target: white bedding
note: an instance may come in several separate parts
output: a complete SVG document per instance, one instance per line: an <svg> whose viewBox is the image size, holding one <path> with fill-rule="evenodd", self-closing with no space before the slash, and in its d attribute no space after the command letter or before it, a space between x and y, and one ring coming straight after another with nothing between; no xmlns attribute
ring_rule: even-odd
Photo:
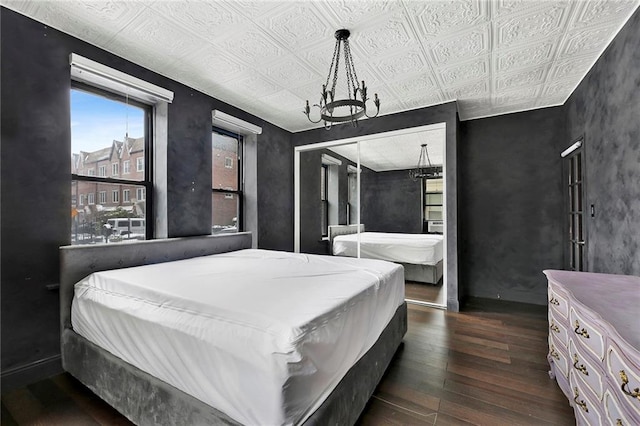
<svg viewBox="0 0 640 426"><path fill-rule="evenodd" d="M173 262L94 273L76 284L72 310L72 325L76 332L124 360L218 409L241 423L251 425L299 424L315 411L348 370L374 343L404 300L403 267L387 262L249 249Z"/></svg>
<svg viewBox="0 0 640 426"><path fill-rule="evenodd" d="M358 234L339 235L334 238L332 250L335 256L357 257L357 243L360 239L360 256L364 258L385 260L396 262L424 265L435 265L443 259L443 236L436 234L408 234L394 233L362 232Z"/></svg>

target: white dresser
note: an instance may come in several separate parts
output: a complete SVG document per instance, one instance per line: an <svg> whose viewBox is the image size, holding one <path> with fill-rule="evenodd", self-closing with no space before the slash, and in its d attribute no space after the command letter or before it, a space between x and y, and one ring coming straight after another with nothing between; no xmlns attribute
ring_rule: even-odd
<svg viewBox="0 0 640 426"><path fill-rule="evenodd" d="M640 277L619 275L550 270L544 270L548 280L549 353L550 377L555 378L574 409L577 424L593 426L602 425L640 425Z"/></svg>

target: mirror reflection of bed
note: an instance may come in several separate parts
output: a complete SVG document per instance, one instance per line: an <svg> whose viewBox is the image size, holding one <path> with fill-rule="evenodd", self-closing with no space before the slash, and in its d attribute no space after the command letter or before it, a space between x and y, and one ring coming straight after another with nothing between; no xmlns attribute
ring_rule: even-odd
<svg viewBox="0 0 640 426"><path fill-rule="evenodd" d="M443 274L446 268L445 202L444 178L446 171L444 153L446 134L445 123L309 145L299 148L297 176L299 180L296 233L299 252L330 254L341 256L358 257L357 240L361 244L360 257L381 259L403 264L405 271L405 295L408 302L415 302L446 308L446 278ZM410 172L417 167L423 144L426 144L431 165L444 169L439 178L412 178ZM359 233L357 224L361 225Z"/></svg>

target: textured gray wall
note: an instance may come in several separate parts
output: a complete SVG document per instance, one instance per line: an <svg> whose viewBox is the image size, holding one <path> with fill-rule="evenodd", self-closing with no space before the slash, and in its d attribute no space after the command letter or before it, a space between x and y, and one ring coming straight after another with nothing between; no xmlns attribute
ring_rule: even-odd
<svg viewBox="0 0 640 426"><path fill-rule="evenodd" d="M640 12L639 8L590 71L566 103L568 130L567 147L572 140L584 135L584 154L586 158L586 206L594 204L596 211L595 218L587 217L587 269L594 272L640 275Z"/></svg>
<svg viewBox="0 0 640 426"><path fill-rule="evenodd" d="M211 230L211 110L218 109L263 127L263 132L247 154L258 161L251 162L260 181L257 198L259 214L258 243L270 248L292 249L292 161L291 134L238 109L7 9L1 7L1 105L2 109L1 182L2 195L1 216L2 277L1 326L2 344L1 363L3 388L15 386L59 372L58 293L44 289L46 285L58 282L58 246L70 244L70 112L69 93L70 87L69 53L76 53L173 91L176 96L168 108L167 182L168 233L171 237L209 234Z"/></svg>
<svg viewBox="0 0 640 426"><path fill-rule="evenodd" d="M562 269L563 231L562 227L563 203L559 142L566 140L562 107L556 107L463 122L460 148L458 157L462 183L459 189L461 252L460 250L461 278L468 296L482 297L541 304L546 304L547 285L542 269Z"/></svg>
<svg viewBox="0 0 640 426"><path fill-rule="evenodd" d="M422 233L421 181L414 182L410 179L408 170L401 171L373 172L363 173L361 189L361 196L363 200L362 219L367 231L380 232L413 233Z"/></svg>

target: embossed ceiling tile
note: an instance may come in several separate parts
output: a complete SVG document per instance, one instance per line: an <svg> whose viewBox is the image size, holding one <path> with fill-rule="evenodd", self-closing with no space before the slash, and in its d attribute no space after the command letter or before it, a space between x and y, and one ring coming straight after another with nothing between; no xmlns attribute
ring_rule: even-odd
<svg viewBox="0 0 640 426"><path fill-rule="evenodd" d="M497 53L496 58L496 65L495 69L500 72L505 72L537 65L553 61L554 43L555 40L548 40L542 43L530 46L522 46L518 48L507 51Z"/></svg>
<svg viewBox="0 0 640 426"><path fill-rule="evenodd" d="M638 6L638 0L590 0L590 1L581 2L579 6L580 10L575 20L572 24L572 27L582 27L592 25L598 25L606 21L613 19L619 22L630 15Z"/></svg>
<svg viewBox="0 0 640 426"><path fill-rule="evenodd" d="M414 41L409 31L407 22L397 18L394 18L380 22L376 25L369 26L362 30L352 34L353 41L352 50L354 53L354 61L356 57L356 52L369 57L375 57L384 56L391 52L401 49L406 49L411 47Z"/></svg>
<svg viewBox="0 0 640 426"><path fill-rule="evenodd" d="M481 0L459 0L437 1L410 1L404 1L410 16L415 16L419 23L418 28L422 36L429 38L438 36L452 31L456 31L483 23L489 21L488 8L488 2Z"/></svg>
<svg viewBox="0 0 640 426"><path fill-rule="evenodd" d="M153 51L138 43L133 43L125 36L118 35L108 42L103 48L108 51L112 52L132 62L166 76L165 69L178 60L169 56L164 56L157 53L154 49Z"/></svg>
<svg viewBox="0 0 640 426"><path fill-rule="evenodd" d="M225 85L244 96L249 96L257 98L262 98L282 90L282 86L271 82L266 79L259 74L256 74L250 71L245 72L233 79L226 82Z"/></svg>
<svg viewBox="0 0 640 426"><path fill-rule="evenodd" d="M446 85L454 85L467 80L475 80L479 78L488 76L489 68L488 58L485 57L443 69L440 73L442 80Z"/></svg>
<svg viewBox="0 0 640 426"><path fill-rule="evenodd" d="M616 28L610 27L605 27L603 28L594 28L573 30L569 32L560 50L560 57L591 52L601 52L616 32Z"/></svg>
<svg viewBox="0 0 640 426"><path fill-rule="evenodd" d="M150 7L159 13L169 17L177 22L184 28L197 34L204 39L210 41L226 33L246 19L236 11L224 6L224 2L210 2L194 1L186 4L182 2L172 1L158 1L151 4Z"/></svg>
<svg viewBox="0 0 640 426"><path fill-rule="evenodd" d="M495 24L496 32L496 47L503 48L511 46L518 43L527 43L536 38L544 38L561 34L568 18L570 8L567 3L559 2L537 2L538 8L529 10L527 14L513 15L497 20Z"/></svg>
<svg viewBox="0 0 640 426"><path fill-rule="evenodd" d="M479 80L472 83L466 84L456 87L449 88L446 92L450 98L455 99L466 99L485 98L489 96L490 89L488 81L483 79L484 80Z"/></svg>
<svg viewBox="0 0 640 426"><path fill-rule="evenodd" d="M208 79L221 83L235 78L240 74L247 70L246 66L229 57L222 52L210 49L209 47L203 47L182 58L181 61L191 69L191 77L204 76Z"/></svg>
<svg viewBox="0 0 640 426"><path fill-rule="evenodd" d="M492 15L495 17L503 17L510 14L516 13L520 13L530 8L535 8L539 2L530 0L499 0L490 2L492 7Z"/></svg>
<svg viewBox="0 0 640 426"><path fill-rule="evenodd" d="M284 3L287 1L267 1L245 0L229 0L231 1L224 0L223 3L231 9L233 9L250 19L257 18Z"/></svg>
<svg viewBox="0 0 640 426"><path fill-rule="evenodd" d="M383 78L390 80L394 80L411 74L424 72L427 68L425 61L419 51L407 51L399 54L384 58L373 64Z"/></svg>
<svg viewBox="0 0 640 426"><path fill-rule="evenodd" d="M401 5L399 1L395 0L391 1L387 0L336 0L338 1L320 2L318 6L326 12L325 15L329 20L340 28L355 29L360 29L364 27L363 23L372 21L396 12L401 9Z"/></svg>
<svg viewBox="0 0 640 426"><path fill-rule="evenodd" d="M391 91L401 98L413 97L423 95L427 95L431 90L437 89L434 81L430 74L424 74L416 76L400 81L388 82L387 85Z"/></svg>
<svg viewBox="0 0 640 426"><path fill-rule="evenodd" d="M420 93L418 97L403 99L403 103L407 109L416 109L439 104L443 103L444 99L437 90L433 90L425 93Z"/></svg>
<svg viewBox="0 0 640 426"><path fill-rule="evenodd" d="M223 39L217 39L214 44L240 58L243 62L259 67L268 62L278 61L276 60L285 53L281 47L275 43L261 30L253 27L243 26L235 33L231 34Z"/></svg>
<svg viewBox="0 0 640 426"><path fill-rule="evenodd" d="M574 80L566 80L564 81L559 81L553 82L545 86L542 92L542 96L546 97L569 96L574 90L578 83Z"/></svg>
<svg viewBox="0 0 640 426"><path fill-rule="evenodd" d="M323 40L331 38L335 41L334 34L336 29L331 28L314 6L312 2L299 2L294 5L288 5L273 10L267 15L261 17L254 21L272 36L276 38L281 42L295 51L310 45L317 43L318 40Z"/></svg>
<svg viewBox="0 0 640 426"><path fill-rule="evenodd" d="M293 54L280 59L276 62L260 70L272 80L277 82L285 87L294 87L306 84L319 78L319 74L311 71L301 64Z"/></svg>
<svg viewBox="0 0 640 426"><path fill-rule="evenodd" d="M271 106L271 108L278 110L285 113L294 110L299 110L301 119L306 119L305 118L302 112L305 101L294 94L290 91L285 89L286 90L280 90L267 96L262 97L258 96L259 101Z"/></svg>
<svg viewBox="0 0 640 426"><path fill-rule="evenodd" d="M495 107L499 107L508 106L509 104L518 105L525 103L533 102L538 96L542 86L537 86L533 87L528 87L517 90L501 93L495 93L492 97L492 105Z"/></svg>
<svg viewBox="0 0 640 426"><path fill-rule="evenodd" d="M531 69L516 72L508 74L499 74L497 78L496 87L497 91L504 91L519 87L535 85L541 84L544 81L548 67L538 67Z"/></svg>
<svg viewBox="0 0 640 426"><path fill-rule="evenodd" d="M438 65L443 65L481 55L489 52L489 25L480 27L464 33L460 33L445 39L440 39L434 42L431 49L433 57Z"/></svg>
<svg viewBox="0 0 640 426"><path fill-rule="evenodd" d="M121 30L115 38L120 46L125 46L129 44L137 46L146 52L157 56L164 61L173 62L173 60L178 59L201 47L204 42L199 38L186 32L176 24L166 19L156 12L148 9L136 17L131 23Z"/></svg>
<svg viewBox="0 0 640 426"><path fill-rule="evenodd" d="M315 70L322 75L324 80L329 72L329 68L331 63L335 46L335 39L332 35L331 37L319 42L319 43L300 52L300 56ZM357 68L359 63L360 63L358 53L352 49L353 56Z"/></svg>
<svg viewBox="0 0 640 426"><path fill-rule="evenodd" d="M553 79L565 79L570 78L574 80L582 78L591 67L597 58L590 56L582 57L566 59L561 60L555 63L551 72L550 75Z"/></svg>

